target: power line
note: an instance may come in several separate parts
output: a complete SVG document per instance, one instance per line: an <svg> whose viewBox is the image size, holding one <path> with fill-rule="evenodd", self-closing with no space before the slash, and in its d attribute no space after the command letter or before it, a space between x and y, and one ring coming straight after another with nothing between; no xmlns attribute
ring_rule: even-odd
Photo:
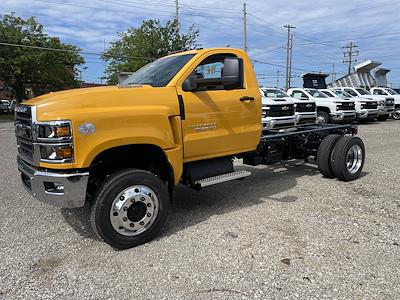
<svg viewBox="0 0 400 300"><path fill-rule="evenodd" d="M18 47L35 49L44 50L50 51L65 52L73 53L78 52L85 55L92 55L101 56L105 55L106 57L115 58L121 58L121 57L133 59L146 60L155 60L156 58L149 57L129 56L125 56L111 55L103 53L89 52L80 50L55 48L38 46L34 46L21 44L8 43L0 42L0 45L5 46Z"/></svg>

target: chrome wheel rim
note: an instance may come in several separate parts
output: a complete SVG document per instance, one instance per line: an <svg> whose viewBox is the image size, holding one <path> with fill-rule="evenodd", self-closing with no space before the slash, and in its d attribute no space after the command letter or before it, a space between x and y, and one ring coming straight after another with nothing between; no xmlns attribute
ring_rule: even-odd
<svg viewBox="0 0 400 300"><path fill-rule="evenodd" d="M316 123L319 124L325 124L326 122L325 117L321 115L318 115L316 119Z"/></svg>
<svg viewBox="0 0 400 300"><path fill-rule="evenodd" d="M159 201L157 196L151 188L143 185L136 185L127 188L117 195L111 206L110 215L111 224L116 231L122 235L127 236L134 236L139 235L151 227L157 217L159 209Z"/></svg>
<svg viewBox="0 0 400 300"><path fill-rule="evenodd" d="M359 170L362 164L363 159L363 155L361 147L358 145L353 145L348 151L347 156L346 163L348 171L352 174L357 173Z"/></svg>
<svg viewBox="0 0 400 300"><path fill-rule="evenodd" d="M392 115L394 119L399 120L400 118L400 110L396 111L392 114Z"/></svg>

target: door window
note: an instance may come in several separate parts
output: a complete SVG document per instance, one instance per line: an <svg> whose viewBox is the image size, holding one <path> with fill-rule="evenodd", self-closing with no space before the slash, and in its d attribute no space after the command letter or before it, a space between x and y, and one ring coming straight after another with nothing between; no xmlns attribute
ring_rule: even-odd
<svg viewBox="0 0 400 300"><path fill-rule="evenodd" d="M198 79L218 79L222 79L222 75L224 66L224 62L225 58L232 57L237 57L232 54L219 54L217 55L212 55L205 59L198 65L194 71L194 76ZM221 84L215 85L217 84L211 84L207 86L203 86L199 87L198 91L215 90L223 90L224 86ZM242 88L243 84L242 83L236 88Z"/></svg>

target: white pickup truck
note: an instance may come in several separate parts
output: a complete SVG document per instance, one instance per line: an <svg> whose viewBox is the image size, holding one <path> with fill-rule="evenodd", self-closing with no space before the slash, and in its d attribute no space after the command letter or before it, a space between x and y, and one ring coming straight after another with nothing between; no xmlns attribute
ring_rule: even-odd
<svg viewBox="0 0 400 300"><path fill-rule="evenodd" d="M353 96L340 89L322 89L321 91L327 95L331 97L335 97L348 100L349 98L355 102L356 118L357 121L360 122L372 121L376 119L378 115L378 106L377 101L373 100L366 99L358 96L353 97Z"/></svg>
<svg viewBox="0 0 400 300"><path fill-rule="evenodd" d="M286 93L282 90L277 88L262 88L263 93L265 97L275 99L284 99L293 103L294 103L295 107L296 125L315 124L317 115L316 107L316 103L313 101L306 101L291 97Z"/></svg>
<svg viewBox="0 0 400 300"><path fill-rule="evenodd" d="M394 104L395 108L393 114L392 112L392 117L397 120L400 120L400 94L394 90L390 88L384 87L373 87L375 88L371 88L370 92L374 95L377 95L389 97L393 97L394 99Z"/></svg>
<svg viewBox="0 0 400 300"><path fill-rule="evenodd" d="M260 91L262 98L262 130L280 129L294 127L296 124L296 120L294 103L284 97L275 97L275 93L274 95L268 94L267 90L261 88Z"/></svg>
<svg viewBox="0 0 400 300"><path fill-rule="evenodd" d="M288 94L293 97L303 100L314 101L317 107L317 123L322 124L326 124L334 122L350 122L354 120L356 116L355 107L354 101L341 99L339 100L335 97L328 97L323 93L316 89L304 88L293 88L288 90Z"/></svg>
<svg viewBox="0 0 400 300"><path fill-rule="evenodd" d="M379 121L384 121L388 119L389 115L393 113L394 111L394 98L392 97L378 95L374 95L370 93L370 92L363 88L345 87L339 87L337 88L332 89L334 90L339 89L346 92L355 97L357 96L363 98L370 100L375 100L378 104L378 112L377 117Z"/></svg>

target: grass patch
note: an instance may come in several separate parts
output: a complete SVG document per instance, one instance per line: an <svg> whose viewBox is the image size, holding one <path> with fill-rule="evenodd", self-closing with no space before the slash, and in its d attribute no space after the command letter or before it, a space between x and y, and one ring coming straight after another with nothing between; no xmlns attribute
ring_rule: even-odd
<svg viewBox="0 0 400 300"><path fill-rule="evenodd" d="M14 121L14 114L0 114L0 122Z"/></svg>

